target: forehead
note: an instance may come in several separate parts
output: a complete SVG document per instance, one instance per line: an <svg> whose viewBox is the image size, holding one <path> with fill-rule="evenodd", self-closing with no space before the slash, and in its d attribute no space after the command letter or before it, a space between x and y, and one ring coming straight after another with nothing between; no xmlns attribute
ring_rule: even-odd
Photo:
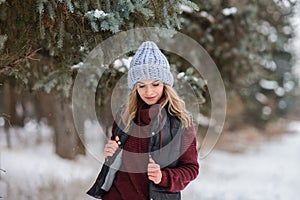
<svg viewBox="0 0 300 200"><path fill-rule="evenodd" d="M149 79L146 79L138 81L138 83L145 84L150 84L154 82L157 82L159 80Z"/></svg>

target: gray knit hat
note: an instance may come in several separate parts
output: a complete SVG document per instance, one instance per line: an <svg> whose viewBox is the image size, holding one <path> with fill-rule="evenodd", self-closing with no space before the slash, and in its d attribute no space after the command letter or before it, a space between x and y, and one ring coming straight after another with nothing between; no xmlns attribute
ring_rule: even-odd
<svg viewBox="0 0 300 200"><path fill-rule="evenodd" d="M141 44L133 58L130 63L130 67L128 73L128 87L132 90L137 82L141 80L148 79L158 80L168 85L173 86L174 80L173 76L170 71L170 67L169 63L167 59L154 42L150 41L146 41Z"/></svg>

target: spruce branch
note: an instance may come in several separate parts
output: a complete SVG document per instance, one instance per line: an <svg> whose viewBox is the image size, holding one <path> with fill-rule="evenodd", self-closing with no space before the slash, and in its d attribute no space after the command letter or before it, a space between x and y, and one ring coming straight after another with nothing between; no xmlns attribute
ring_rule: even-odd
<svg viewBox="0 0 300 200"><path fill-rule="evenodd" d="M27 52L26 52L24 56L18 57L20 58L15 59L5 66L4 66L0 69L0 73L1 73L13 68L14 67L19 65L24 62L28 60L39 61L39 59L34 57L35 56L37 52L41 50L41 48L39 48L35 50L31 50L31 46ZM8 59L4 58L0 58L0 62L2 60L4 61Z"/></svg>

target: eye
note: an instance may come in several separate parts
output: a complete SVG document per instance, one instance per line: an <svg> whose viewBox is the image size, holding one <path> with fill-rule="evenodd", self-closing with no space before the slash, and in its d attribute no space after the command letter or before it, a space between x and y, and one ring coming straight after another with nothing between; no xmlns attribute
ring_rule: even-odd
<svg viewBox="0 0 300 200"><path fill-rule="evenodd" d="M138 84L138 88L144 88L146 86L143 84Z"/></svg>
<svg viewBox="0 0 300 200"><path fill-rule="evenodd" d="M151 84L155 87L156 87L160 85L160 83L158 82L156 82Z"/></svg>

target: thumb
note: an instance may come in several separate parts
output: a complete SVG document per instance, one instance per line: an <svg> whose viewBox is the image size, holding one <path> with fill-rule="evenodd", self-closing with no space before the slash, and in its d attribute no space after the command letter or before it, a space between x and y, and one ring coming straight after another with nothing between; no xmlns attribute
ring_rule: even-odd
<svg viewBox="0 0 300 200"><path fill-rule="evenodd" d="M118 135L117 137L116 135L115 140L117 142L120 140Z"/></svg>
<svg viewBox="0 0 300 200"><path fill-rule="evenodd" d="M155 160L154 162L153 158L150 157L149 159L149 163L151 163L155 164Z"/></svg>

